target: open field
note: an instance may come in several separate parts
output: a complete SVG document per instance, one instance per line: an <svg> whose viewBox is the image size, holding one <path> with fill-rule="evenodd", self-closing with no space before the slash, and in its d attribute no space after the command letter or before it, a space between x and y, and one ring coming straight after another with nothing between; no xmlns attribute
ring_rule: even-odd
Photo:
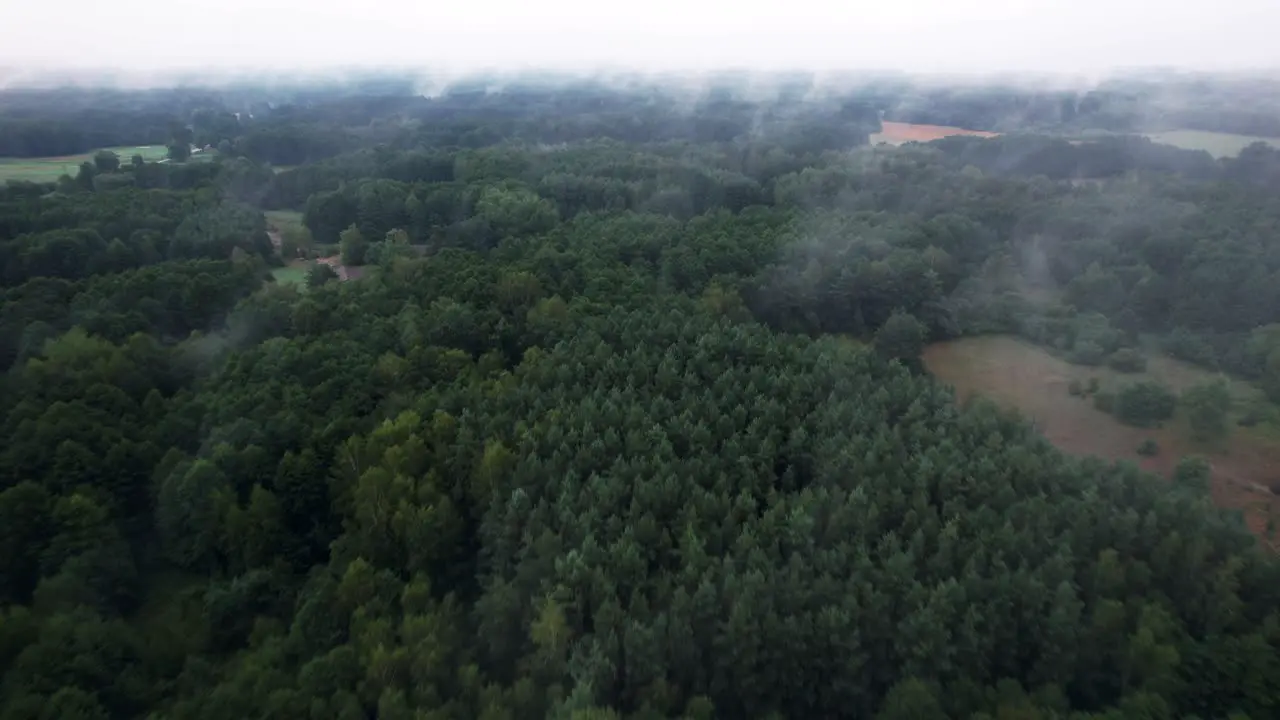
<svg viewBox="0 0 1280 720"><path fill-rule="evenodd" d="M971 130L957 127L904 123L885 121L882 124L882 132L870 135L870 141L872 145L883 143L897 145L913 141L926 142L954 135L967 135L981 137L996 137L999 133Z"/></svg>
<svg viewBox="0 0 1280 720"><path fill-rule="evenodd" d="M275 269L271 272L277 283L284 285L290 284L299 285L305 284L311 263L307 261L294 261L287 266Z"/></svg>
<svg viewBox="0 0 1280 720"><path fill-rule="evenodd" d="M1274 138L1195 130L1168 130L1141 134L1155 142L1190 150L1205 150L1216 158L1235 157L1247 146L1258 141L1280 148L1280 138ZM1105 131L1086 131L1079 137L1070 141L1075 145L1112 134Z"/></svg>
<svg viewBox="0 0 1280 720"><path fill-rule="evenodd" d="M0 182L11 180L21 180L41 182L54 182L61 174L76 175L82 162L92 162L93 156L97 151L76 155L39 158L26 158L0 157ZM120 157L122 164L128 164L134 154L138 154L148 161L156 161L167 157L167 148L162 145L131 147L110 147L105 149L114 152Z"/></svg>
<svg viewBox="0 0 1280 720"><path fill-rule="evenodd" d="M299 229L304 228L302 218L303 216L301 212L285 210L269 210L264 212L268 225L282 232L291 229Z"/></svg>
<svg viewBox="0 0 1280 720"><path fill-rule="evenodd" d="M1280 149L1280 139L1193 130L1175 130L1155 133L1147 133L1146 136L1156 142L1192 150L1204 150L1217 157L1235 157L1246 147L1252 143L1262 141Z"/></svg>
<svg viewBox="0 0 1280 720"><path fill-rule="evenodd" d="M1148 470L1168 475L1183 454L1200 453L1209 458L1214 468L1213 497L1219 506L1241 510L1250 529L1268 543L1267 519L1280 516L1280 498L1275 498L1266 487L1280 476L1280 442L1272 429L1239 427L1232 419L1230 436L1222 443L1210 447L1194 441L1181 414L1162 428L1146 429L1127 426L1093 407L1091 399L1070 396L1067 385L1074 379L1084 384L1096 377L1104 391L1145 378L1157 379L1178 391L1217 376L1166 357L1149 357L1148 373L1124 374L1105 368L1073 365L1036 346L1008 336L989 336L934 344L925 350L924 365L941 381L956 388L959 399L981 394L1006 407L1015 408L1034 423L1050 442L1069 453L1135 461ZM1257 396L1258 390L1244 382L1232 382L1232 393L1237 410ZM1150 437L1161 447L1158 456L1144 459L1136 453L1137 444Z"/></svg>

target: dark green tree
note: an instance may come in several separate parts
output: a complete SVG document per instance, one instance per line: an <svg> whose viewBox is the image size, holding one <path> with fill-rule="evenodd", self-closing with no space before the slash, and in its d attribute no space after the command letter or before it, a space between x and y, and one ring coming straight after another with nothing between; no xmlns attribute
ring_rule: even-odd
<svg viewBox="0 0 1280 720"><path fill-rule="evenodd" d="M884 358L903 361L912 366L917 365L927 336L927 328L911 314L901 311L894 311L876 333L874 344L877 352Z"/></svg>
<svg viewBox="0 0 1280 720"><path fill-rule="evenodd" d="M1113 412L1122 422L1139 427L1154 427L1171 418L1177 406L1177 396L1167 387L1157 382L1148 380L1126 385L1117 392L1114 399Z"/></svg>
<svg viewBox="0 0 1280 720"><path fill-rule="evenodd" d="M100 173L112 173L118 171L120 167L120 159L117 154L108 150L101 150L94 155L93 160L96 170Z"/></svg>
<svg viewBox="0 0 1280 720"><path fill-rule="evenodd" d="M340 234L340 254L343 265L363 266L368 248L368 243L359 229L353 224Z"/></svg>

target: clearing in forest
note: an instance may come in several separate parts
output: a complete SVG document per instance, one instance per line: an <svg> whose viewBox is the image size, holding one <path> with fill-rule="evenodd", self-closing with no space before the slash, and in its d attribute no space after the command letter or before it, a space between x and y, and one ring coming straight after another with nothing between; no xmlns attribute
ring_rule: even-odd
<svg viewBox="0 0 1280 720"><path fill-rule="evenodd" d="M1194 130L1173 130L1163 132L1147 133L1146 136L1155 142L1192 150L1205 150L1217 158L1238 156L1242 149L1255 142L1264 142L1280 149L1280 139L1245 135Z"/></svg>
<svg viewBox="0 0 1280 720"><path fill-rule="evenodd" d="M277 230L282 232L286 230L295 229L300 230L304 228L303 219L303 213L297 211L287 210L268 210L263 212L269 226L273 227Z"/></svg>
<svg viewBox="0 0 1280 720"><path fill-rule="evenodd" d="M1195 441L1181 413L1162 428L1147 429L1128 426L1094 407L1092 399L1072 396L1067 387L1074 380L1086 386L1091 378L1097 378L1103 391L1144 379L1155 379L1178 391L1218 376L1166 357L1149 357L1146 373L1124 374L1107 368L1073 365L1034 345L1009 336L986 336L934 344L926 349L923 363L942 382L954 387L960 400L976 395L985 396L1005 407L1017 409L1054 445L1069 453L1138 462L1144 469L1168 475L1184 454L1203 454L1213 465L1213 497L1218 506L1241 510L1250 529L1271 547L1279 547L1268 528L1268 520L1275 516L1280 523L1280 502L1267 487L1280 477L1280 442L1267 427L1239 427L1232 417L1228 439L1209 446ZM1244 382L1233 382L1231 388L1237 409L1259 392ZM1144 439L1153 439L1159 446L1158 456L1141 458L1135 450Z"/></svg>
<svg viewBox="0 0 1280 720"><path fill-rule="evenodd" d="M285 285L305 285L312 264L310 261L296 260L284 267L276 268L271 272L278 284Z"/></svg>
<svg viewBox="0 0 1280 720"><path fill-rule="evenodd" d="M84 162L92 162L96 150L87 153L65 156L28 158L8 157L0 157L0 183L9 180L41 182L55 182L63 173L75 178L78 172L80 164ZM154 162L167 157L167 148L163 145L151 146L123 146L103 148L118 155L122 164L128 164L134 154L140 155L148 162Z"/></svg>
<svg viewBox="0 0 1280 720"><path fill-rule="evenodd" d="M916 141L921 142L926 142L954 135L964 135L988 138L998 136L998 133L965 129L956 127L883 121L881 132L870 135L870 143L874 145L880 143L895 145Z"/></svg>

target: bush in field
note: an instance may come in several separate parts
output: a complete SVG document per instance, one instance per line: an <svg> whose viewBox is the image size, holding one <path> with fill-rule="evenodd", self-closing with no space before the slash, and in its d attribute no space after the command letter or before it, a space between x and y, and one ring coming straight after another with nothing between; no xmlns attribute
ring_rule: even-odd
<svg viewBox="0 0 1280 720"><path fill-rule="evenodd" d="M1241 415L1237 420L1238 426L1251 427L1263 423L1272 423L1276 421L1277 407L1265 397L1257 397L1248 402L1245 406Z"/></svg>
<svg viewBox="0 0 1280 720"><path fill-rule="evenodd" d="M1068 391L1071 396L1080 397L1084 396L1085 392L1082 383L1077 379L1072 379L1068 385Z"/></svg>
<svg viewBox="0 0 1280 720"><path fill-rule="evenodd" d="M1229 429L1227 421L1232 402L1228 386L1225 380L1219 379L1190 388L1183 393L1181 400L1188 413L1188 417L1194 436L1200 440L1208 440L1219 439L1226 435Z"/></svg>
<svg viewBox="0 0 1280 720"><path fill-rule="evenodd" d="M1189 490L1198 494L1206 493L1210 490L1211 472L1211 466L1205 458L1198 456L1185 456L1178 463L1174 471L1173 478L1174 484L1182 488Z"/></svg>
<svg viewBox="0 0 1280 720"><path fill-rule="evenodd" d="M1106 356L1105 350L1101 346L1094 342L1090 341L1079 341L1075 343L1074 348L1068 357L1069 361L1076 364L1091 366L1101 365Z"/></svg>
<svg viewBox="0 0 1280 720"><path fill-rule="evenodd" d="M1145 357L1137 351L1131 348L1123 348L1111 354L1106 363L1112 368L1118 371L1128 373L1137 373L1145 370L1147 363Z"/></svg>
<svg viewBox="0 0 1280 720"><path fill-rule="evenodd" d="M317 262L312 265L307 275L307 286L312 288L321 286L328 282L339 279L336 271L328 264Z"/></svg>
<svg viewBox="0 0 1280 720"><path fill-rule="evenodd" d="M1155 439L1147 438L1140 443L1137 448L1137 453L1144 457L1155 457L1159 452L1159 447Z"/></svg>
<svg viewBox="0 0 1280 720"><path fill-rule="evenodd" d="M1143 381L1126 386L1116 394L1113 412L1121 422L1140 427L1157 427L1164 421L1172 417L1177 405L1177 397L1168 387L1153 381Z"/></svg>
<svg viewBox="0 0 1280 720"><path fill-rule="evenodd" d="M1177 327L1164 340L1162 344L1163 350L1172 357L1206 367L1217 368L1217 360L1214 350L1200 337L1185 328Z"/></svg>
<svg viewBox="0 0 1280 720"><path fill-rule="evenodd" d="M1066 359L1077 365L1087 365L1092 366L1101 365L1102 361L1106 359L1107 353L1098 343L1090 341L1084 341L1082 342L1076 342L1073 349Z"/></svg>

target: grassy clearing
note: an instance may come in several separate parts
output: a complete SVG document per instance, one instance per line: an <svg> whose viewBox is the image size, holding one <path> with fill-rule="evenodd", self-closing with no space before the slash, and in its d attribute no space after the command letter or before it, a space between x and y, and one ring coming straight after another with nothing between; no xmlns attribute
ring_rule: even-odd
<svg viewBox="0 0 1280 720"><path fill-rule="evenodd" d="M1236 157L1247 145L1261 141L1280 148L1280 139L1194 130L1175 130L1163 132L1146 134L1152 141L1192 150L1204 150L1217 157Z"/></svg>
<svg viewBox="0 0 1280 720"><path fill-rule="evenodd" d="M0 182L11 180L20 180L40 182L55 182L61 174L76 175L82 162L91 162L96 151L77 155L39 158L26 158L0 157ZM150 163L167 157L167 148L162 145L130 147L126 146L104 148L117 154L123 163L129 163L133 155L138 154Z"/></svg>
<svg viewBox="0 0 1280 720"><path fill-rule="evenodd" d="M1273 428L1262 427L1246 428L1235 425L1233 416L1230 437L1218 444L1204 444L1193 439L1182 413L1162 428L1148 429L1129 427L1095 408L1091 400L1072 396L1067 389L1072 380L1087 386L1090 378L1096 378L1104 392L1141 379L1155 379L1179 391L1217 377L1212 373L1166 357L1149 357L1148 372L1128 375L1111 370L1073 365L1032 344L1007 336L988 336L935 344L926 350L924 364L939 380L954 387L961 400L979 394L1027 416L1050 442L1069 453L1138 462L1145 469L1168 475L1182 455L1196 453L1207 455L1214 467L1213 497L1220 506L1241 510L1249 527L1266 541L1268 520L1273 517L1280 521L1280 504L1266 487L1280 476L1280 442ZM1245 382L1231 381L1236 417L1260 394L1258 389ZM1153 439L1161 448L1157 457L1141 458L1135 449L1145 439Z"/></svg>
<svg viewBox="0 0 1280 720"><path fill-rule="evenodd" d="M296 261L288 266L274 269L272 274L277 283L284 285L305 285L310 268L310 263Z"/></svg>
<svg viewBox="0 0 1280 720"><path fill-rule="evenodd" d="M304 227L302 219L302 212L283 210L270 210L264 212L268 224L278 231L283 232L289 230L300 230Z"/></svg>

